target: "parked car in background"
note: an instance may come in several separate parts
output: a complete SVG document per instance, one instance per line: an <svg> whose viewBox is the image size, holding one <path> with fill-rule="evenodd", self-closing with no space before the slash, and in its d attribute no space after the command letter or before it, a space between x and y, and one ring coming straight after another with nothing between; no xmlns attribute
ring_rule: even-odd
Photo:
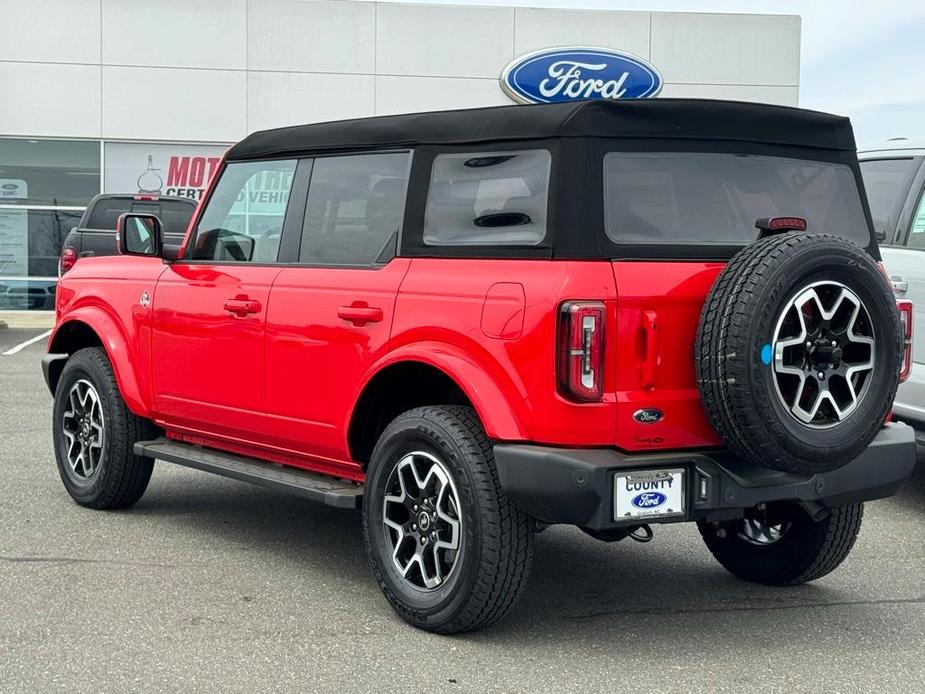
<svg viewBox="0 0 925 694"><path fill-rule="evenodd" d="M925 322L925 141L898 139L859 152L860 167L884 264L897 297L911 299L914 306L914 323L920 331ZM915 425L920 446L925 445L925 340L913 338L913 363L909 379L899 387L894 407L895 417Z"/></svg>
<svg viewBox="0 0 925 694"><path fill-rule="evenodd" d="M62 246L59 264L59 276L71 269L78 259L83 257L117 255L116 222L120 215L130 212L157 216L161 220L165 245L179 247L197 204L195 200L179 197L133 194L102 194L94 197L87 206L78 225L69 232Z"/></svg>

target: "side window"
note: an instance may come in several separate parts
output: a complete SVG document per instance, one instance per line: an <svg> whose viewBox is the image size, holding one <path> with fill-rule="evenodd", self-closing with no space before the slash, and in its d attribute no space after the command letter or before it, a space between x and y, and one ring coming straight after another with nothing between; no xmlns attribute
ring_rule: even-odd
<svg viewBox="0 0 925 694"><path fill-rule="evenodd" d="M920 198L916 212L912 219L910 234L906 245L912 248L925 249L925 191Z"/></svg>
<svg viewBox="0 0 925 694"><path fill-rule="evenodd" d="M268 161L231 163L227 165L208 202L194 235L187 258L199 260L246 262L276 262L278 254L281 234L297 160L274 160Z"/></svg>
<svg viewBox="0 0 925 694"><path fill-rule="evenodd" d="M545 238L551 158L548 150L521 150L437 155L433 164L425 211L423 239L425 244L434 246L521 245L537 245Z"/></svg>
<svg viewBox="0 0 925 694"><path fill-rule="evenodd" d="M394 255L404 211L410 153L400 152L315 158L307 199L299 262L313 264L350 265L369 265L386 262Z"/></svg>
<svg viewBox="0 0 925 694"><path fill-rule="evenodd" d="M873 159L859 162L866 191L871 214L876 232L885 238L885 243L893 243L891 237L913 176L918 168L917 162L912 158L903 158L899 159Z"/></svg>

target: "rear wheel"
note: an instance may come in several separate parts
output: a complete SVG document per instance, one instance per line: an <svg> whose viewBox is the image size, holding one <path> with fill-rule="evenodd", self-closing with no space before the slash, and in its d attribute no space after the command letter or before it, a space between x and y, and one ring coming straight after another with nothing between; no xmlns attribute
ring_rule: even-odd
<svg viewBox="0 0 925 694"><path fill-rule="evenodd" d="M796 504L788 504L769 509L749 509L744 518L715 524L700 522L698 526L707 547L723 567L739 578L752 582L777 586L788 586L802 584L825 576L839 566L850 553L860 529L863 515L863 504L850 504L832 509L828 516L818 521L813 521L806 512Z"/></svg>
<svg viewBox="0 0 925 694"><path fill-rule="evenodd" d="M385 429L376 446L369 465L363 511L363 528L368 557L380 588L395 611L410 624L437 633L456 633L486 627L501 618L516 600L525 585L532 559L533 533L527 516L511 505L500 488L490 443L472 408L457 406L416 408L399 416Z"/></svg>
<svg viewBox="0 0 925 694"><path fill-rule="evenodd" d="M129 411L119 391L111 365L105 352L99 348L86 348L75 352L67 361L57 385L53 410L53 431L57 466L64 486L74 501L81 505L97 509L125 508L132 505L143 495L153 470L153 460L135 455L132 449L136 441L154 438L157 431L148 420L138 417Z"/></svg>

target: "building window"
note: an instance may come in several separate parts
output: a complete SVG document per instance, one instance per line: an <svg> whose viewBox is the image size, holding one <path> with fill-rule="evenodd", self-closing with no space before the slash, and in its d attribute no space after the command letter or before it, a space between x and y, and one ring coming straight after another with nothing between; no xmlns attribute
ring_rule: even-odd
<svg viewBox="0 0 925 694"><path fill-rule="evenodd" d="M62 243L70 228L76 225L87 202L100 191L100 143L96 141L78 141L0 138L0 310L15 309L53 310L57 265Z"/></svg>

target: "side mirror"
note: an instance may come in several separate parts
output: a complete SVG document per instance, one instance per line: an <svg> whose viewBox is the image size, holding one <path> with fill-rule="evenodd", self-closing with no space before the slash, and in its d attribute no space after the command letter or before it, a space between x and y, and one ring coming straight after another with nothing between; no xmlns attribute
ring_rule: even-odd
<svg viewBox="0 0 925 694"><path fill-rule="evenodd" d="M883 243L886 239L886 235L885 231L879 229L875 229L875 240L879 243Z"/></svg>
<svg viewBox="0 0 925 694"><path fill-rule="evenodd" d="M157 216L149 214L131 213L126 213L119 216L116 227L118 253L125 255L135 255L157 257L161 257L163 245L162 223Z"/></svg>

